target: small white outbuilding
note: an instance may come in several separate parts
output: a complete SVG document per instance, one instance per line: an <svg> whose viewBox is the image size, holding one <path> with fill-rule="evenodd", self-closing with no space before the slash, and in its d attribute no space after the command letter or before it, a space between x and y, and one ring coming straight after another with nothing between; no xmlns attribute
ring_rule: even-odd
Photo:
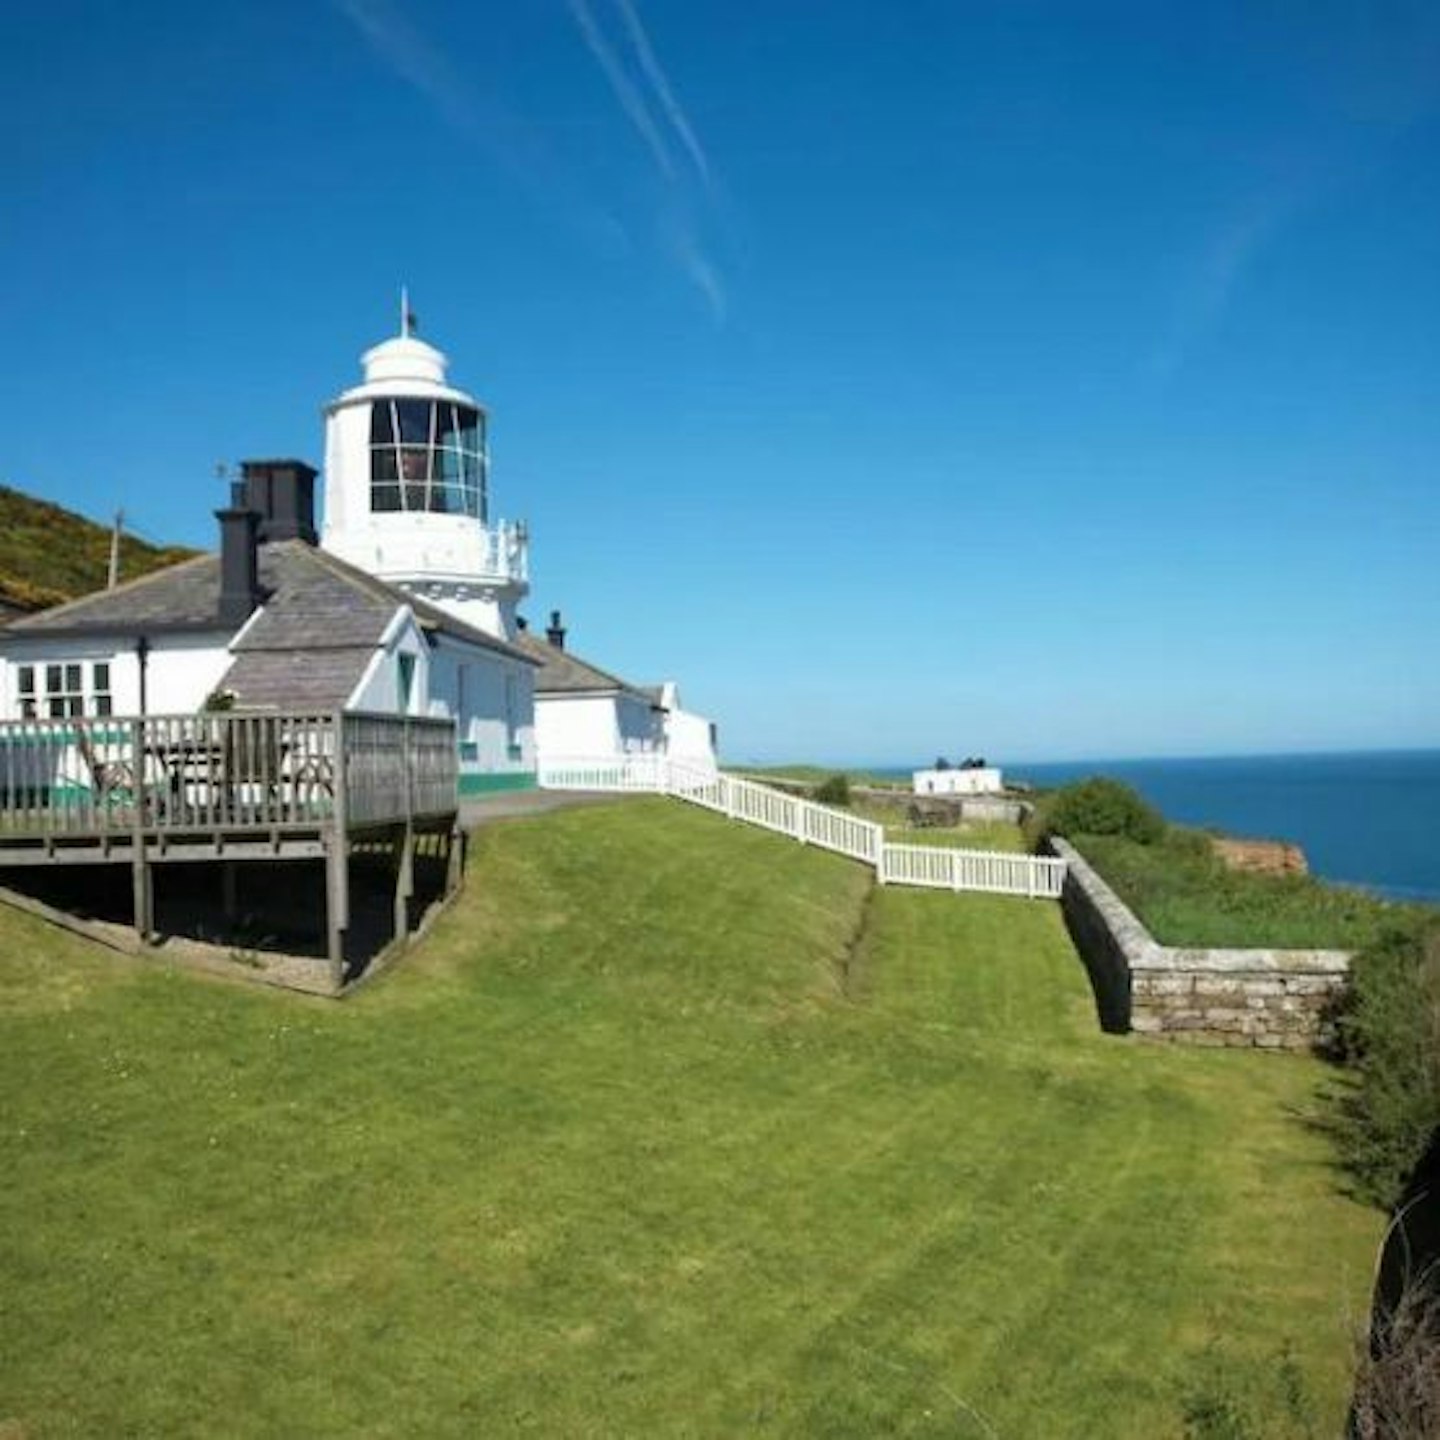
<svg viewBox="0 0 1440 1440"><path fill-rule="evenodd" d="M1001 768L988 766L958 766L913 771L913 790L916 795L963 796L1001 794L1004 790Z"/></svg>

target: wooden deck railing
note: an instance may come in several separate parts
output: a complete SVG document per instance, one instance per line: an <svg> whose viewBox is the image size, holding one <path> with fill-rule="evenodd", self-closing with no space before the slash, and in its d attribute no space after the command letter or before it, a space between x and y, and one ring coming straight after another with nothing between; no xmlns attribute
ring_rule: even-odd
<svg viewBox="0 0 1440 1440"><path fill-rule="evenodd" d="M98 717L0 722L0 837L297 829L336 824L352 827L442 815L456 810L457 766L454 725L451 721L372 714L204 712L199 714Z"/></svg>

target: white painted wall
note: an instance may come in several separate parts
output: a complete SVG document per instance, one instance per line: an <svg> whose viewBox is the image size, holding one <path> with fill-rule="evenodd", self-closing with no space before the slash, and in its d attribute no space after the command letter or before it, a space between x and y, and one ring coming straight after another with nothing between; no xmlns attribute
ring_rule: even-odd
<svg viewBox="0 0 1440 1440"><path fill-rule="evenodd" d="M662 686L662 701L666 711L663 720L664 746L666 753L675 758L714 767L718 764L718 751L716 729L708 718L684 709L676 681L666 681Z"/></svg>
<svg viewBox="0 0 1440 1440"><path fill-rule="evenodd" d="M1003 788L1002 771L996 767L970 768L955 768L944 770L921 770L913 772L913 791L919 795L972 795L1000 793Z"/></svg>
<svg viewBox="0 0 1440 1440"><path fill-rule="evenodd" d="M13 633L4 636L4 654L0 658L0 700L6 719L20 719L19 667L28 664L42 667L50 663L81 663L89 713L92 666L97 661L110 663L112 708L116 715L134 715L140 712L140 667L133 637L65 638ZM153 636L147 662L147 710L149 714L186 713L197 711L219 682L233 659L226 647L229 635ZM40 694L40 718L45 718L43 673L37 677Z"/></svg>
<svg viewBox="0 0 1440 1440"><path fill-rule="evenodd" d="M658 750L664 745L661 718L646 699L621 692L581 694L537 694L535 698L536 742L540 755L552 758L577 757L591 758Z"/></svg>
<svg viewBox="0 0 1440 1440"><path fill-rule="evenodd" d="M462 774L533 774L536 767L536 715L533 666L481 648L442 637L430 660L429 714L456 718Z"/></svg>
<svg viewBox="0 0 1440 1440"><path fill-rule="evenodd" d="M431 688L431 651L411 612L406 606L387 630L382 645L346 705L347 709L388 713L429 714L428 699ZM414 668L409 705L402 707L399 657L403 655L412 659Z"/></svg>

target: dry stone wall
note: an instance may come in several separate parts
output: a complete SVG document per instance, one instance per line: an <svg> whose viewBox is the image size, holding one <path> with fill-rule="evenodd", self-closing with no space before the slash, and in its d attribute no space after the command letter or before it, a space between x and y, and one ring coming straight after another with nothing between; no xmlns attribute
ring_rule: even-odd
<svg viewBox="0 0 1440 1440"><path fill-rule="evenodd" d="M1057 836L1049 844L1068 864L1062 904L1067 924L1091 975L1102 1023L1107 1030L1126 1030L1200 1045L1303 1050L1328 1039L1331 1003L1346 984L1351 957L1348 952L1323 950L1187 948L1161 945L1077 850Z"/></svg>

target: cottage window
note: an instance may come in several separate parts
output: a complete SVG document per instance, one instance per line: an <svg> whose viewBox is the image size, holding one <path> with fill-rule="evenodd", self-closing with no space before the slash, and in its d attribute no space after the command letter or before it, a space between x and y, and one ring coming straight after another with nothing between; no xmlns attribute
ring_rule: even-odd
<svg viewBox="0 0 1440 1440"><path fill-rule="evenodd" d="M22 719L42 718L61 719L87 715L108 716L114 713L110 662L56 662L40 665L28 664L17 667L19 710Z"/></svg>

